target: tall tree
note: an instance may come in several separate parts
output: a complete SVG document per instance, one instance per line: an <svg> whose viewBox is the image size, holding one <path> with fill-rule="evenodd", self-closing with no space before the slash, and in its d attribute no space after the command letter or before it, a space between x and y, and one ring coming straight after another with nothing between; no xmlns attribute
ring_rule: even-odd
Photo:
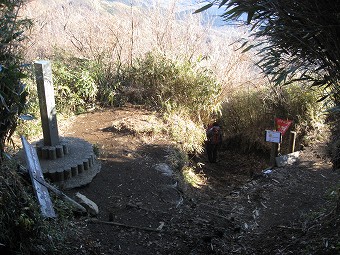
<svg viewBox="0 0 340 255"><path fill-rule="evenodd" d="M17 124L18 116L22 111L25 104L25 94L24 85L20 82L24 75L21 65L22 60L21 56L22 50L20 43L25 37L23 32L31 25L31 21L26 19L20 19L18 16L18 11L23 4L24 0L5 0L0 2L0 165L2 161L5 143L13 133Z"/></svg>
<svg viewBox="0 0 340 255"><path fill-rule="evenodd" d="M266 74L270 74L276 84L285 84L296 81L308 82L313 86L324 86L325 92L324 99L328 97L334 101L338 107L334 109L340 110L340 91L339 87L340 75L340 0L240 0L215 0L195 12L203 11L210 7L214 4L218 4L220 8L226 8L222 16L227 21L242 21L247 24L251 25L251 31L257 42L246 41L243 45L244 50L248 50L257 46L262 57L258 64Z"/></svg>

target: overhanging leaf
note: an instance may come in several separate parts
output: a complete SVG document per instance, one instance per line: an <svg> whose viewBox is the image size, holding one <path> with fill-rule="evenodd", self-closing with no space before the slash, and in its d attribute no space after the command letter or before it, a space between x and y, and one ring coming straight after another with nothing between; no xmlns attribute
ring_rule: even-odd
<svg viewBox="0 0 340 255"><path fill-rule="evenodd" d="M242 53L244 53L255 47L255 45L250 45L243 50L242 49Z"/></svg>
<svg viewBox="0 0 340 255"><path fill-rule="evenodd" d="M219 8L221 8L224 4L228 2L228 0L222 0L220 4L219 3Z"/></svg>
<svg viewBox="0 0 340 255"><path fill-rule="evenodd" d="M255 11L255 9L253 9L249 11L247 17L247 24L250 24L251 20L252 21Z"/></svg>
<svg viewBox="0 0 340 255"><path fill-rule="evenodd" d="M202 7L197 10L194 11L193 14L196 14L204 11L208 9L214 5L211 3L208 4Z"/></svg>

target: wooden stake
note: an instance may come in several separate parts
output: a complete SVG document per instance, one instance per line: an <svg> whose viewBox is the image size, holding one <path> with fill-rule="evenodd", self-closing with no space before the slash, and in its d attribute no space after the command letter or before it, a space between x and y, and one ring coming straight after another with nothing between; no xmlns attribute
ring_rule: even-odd
<svg viewBox="0 0 340 255"><path fill-rule="evenodd" d="M270 165L273 167L277 166L276 165L276 157L278 156L280 148L280 144L278 143L272 143L271 151L270 156Z"/></svg>
<svg viewBox="0 0 340 255"><path fill-rule="evenodd" d="M290 133L289 146L289 152L292 153L295 151L295 145L296 137L296 133L295 131L291 131Z"/></svg>
<svg viewBox="0 0 340 255"><path fill-rule="evenodd" d="M161 232L161 229L157 228L157 229L145 227L136 226L123 224L122 223L114 222L103 221L95 219L90 219L87 221L91 223L104 224L112 225L116 226L128 228L132 228L146 231L157 232Z"/></svg>
<svg viewBox="0 0 340 255"><path fill-rule="evenodd" d="M24 136L21 136L22 143L25 154L26 162L28 167L27 168L29 175L30 175L34 191L39 204L42 215L47 218L55 218L56 216L50 196L46 186L42 185L41 182L44 182L44 179L39 160L37 154L36 150L28 143Z"/></svg>

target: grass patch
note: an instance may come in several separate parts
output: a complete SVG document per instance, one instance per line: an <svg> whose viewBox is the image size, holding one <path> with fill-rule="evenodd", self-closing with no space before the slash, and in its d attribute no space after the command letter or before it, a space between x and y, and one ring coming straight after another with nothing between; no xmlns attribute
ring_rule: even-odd
<svg viewBox="0 0 340 255"><path fill-rule="evenodd" d="M196 173L195 169L193 167L185 166L182 170L182 174L185 182L191 186L198 189L201 189L202 187L207 185L207 179L203 173Z"/></svg>

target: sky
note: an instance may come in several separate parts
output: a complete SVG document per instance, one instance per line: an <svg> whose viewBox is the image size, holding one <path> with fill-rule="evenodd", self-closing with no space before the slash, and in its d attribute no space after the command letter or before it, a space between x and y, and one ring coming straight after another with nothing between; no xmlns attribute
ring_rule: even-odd
<svg viewBox="0 0 340 255"><path fill-rule="evenodd" d="M165 5L169 5L170 4L174 2L172 1L177 1L178 4L182 6L183 11L187 9L194 10L196 10L204 6L209 3L208 1L200 0L149 0L152 1L162 3ZM219 9L217 5L216 6L212 6L212 7L205 11L210 16L218 16L222 14L223 12L223 8ZM226 23L220 18L222 17L216 17L215 25L220 26Z"/></svg>
<svg viewBox="0 0 340 255"><path fill-rule="evenodd" d="M183 9L190 8L190 9L195 8L193 9L199 8L209 3L208 1L200 0L128 0L137 3L139 2L151 5L156 4L154 5L158 4L165 7L174 2L174 1L179 5L183 7ZM127 0L122 0L125 2L127 2ZM217 9L217 5L215 8L212 9Z"/></svg>
<svg viewBox="0 0 340 255"><path fill-rule="evenodd" d="M107 0L110 1L117 1L122 2L126 4L140 5L149 6L157 5L167 9L169 5L173 4L174 1L177 3L177 6L180 6L181 11L187 11L185 10L193 11L198 9L209 3L208 1L203 0ZM213 17L214 19L214 26L219 27L217 26L222 26L226 24L227 23L221 19L223 18L219 17L217 17L223 13L223 8L219 9L217 5L212 7L205 11L203 13L209 17Z"/></svg>

